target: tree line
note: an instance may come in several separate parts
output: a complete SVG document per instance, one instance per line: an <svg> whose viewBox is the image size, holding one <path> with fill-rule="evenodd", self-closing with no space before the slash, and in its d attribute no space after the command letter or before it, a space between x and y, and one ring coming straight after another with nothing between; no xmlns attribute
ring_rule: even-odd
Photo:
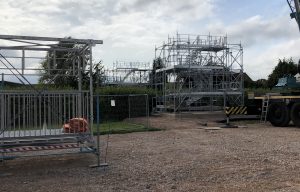
<svg viewBox="0 0 300 192"><path fill-rule="evenodd" d="M299 71L298 67L300 63L300 59L298 63L295 63L293 59L292 58L288 59L284 59L286 58L282 59L279 59L277 64L271 73L272 74L269 74L267 79L260 79L256 81L253 81L246 75L245 74L244 83L245 88L267 88L272 89L277 83L279 78L286 77L284 76L290 75L295 76L298 72Z"/></svg>

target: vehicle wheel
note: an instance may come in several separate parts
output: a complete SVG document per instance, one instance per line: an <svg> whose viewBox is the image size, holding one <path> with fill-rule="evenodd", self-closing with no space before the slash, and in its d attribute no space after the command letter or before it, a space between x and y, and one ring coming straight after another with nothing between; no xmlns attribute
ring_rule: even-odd
<svg viewBox="0 0 300 192"><path fill-rule="evenodd" d="M300 127L300 103L297 103L293 104L293 105L291 109L291 118L295 126Z"/></svg>
<svg viewBox="0 0 300 192"><path fill-rule="evenodd" d="M285 103L271 103L268 110L268 119L273 126L281 127L285 127L289 125L290 119L289 110Z"/></svg>

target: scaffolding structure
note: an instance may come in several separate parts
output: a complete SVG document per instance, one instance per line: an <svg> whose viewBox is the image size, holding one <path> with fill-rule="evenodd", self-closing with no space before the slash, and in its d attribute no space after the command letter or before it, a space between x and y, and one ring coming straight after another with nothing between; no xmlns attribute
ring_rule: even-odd
<svg viewBox="0 0 300 192"><path fill-rule="evenodd" d="M244 102L243 69L243 49L241 44L229 44L226 36L213 36L209 35L205 36L200 35L178 34L174 37L168 37L168 41L163 43L163 45L155 48L155 61L161 65L156 65L155 71L154 84L156 91L156 111L172 111L176 112L181 111L206 110L218 110L228 105L235 106L242 106Z"/></svg>
<svg viewBox="0 0 300 192"><path fill-rule="evenodd" d="M2 81L6 80L13 81L21 86L17 89L12 88L8 89L0 88L0 159L5 158L6 153L13 152L13 156L22 156L37 155L29 153L27 151L47 150L51 150L55 153L71 153L63 149L76 148L81 148L75 153L82 152L94 152L99 154L94 141L92 128L93 122L93 81L92 76L93 72L92 49L95 45L104 43L102 40L62 38L26 36L0 35L0 72L2 75ZM58 79L62 80L67 77L72 77L78 84L74 90L49 90L49 86ZM68 131L62 128L64 124L74 119L86 119L88 123L88 128L82 129L81 123L78 130ZM43 82L43 86L36 87L33 83L38 81L41 75L47 77ZM88 85L86 89L83 88L83 74L89 74Z"/></svg>
<svg viewBox="0 0 300 192"><path fill-rule="evenodd" d="M105 83L111 85L147 85L149 81L149 72L151 71L149 62L141 62L137 61L135 62L115 61L113 64L113 68L111 69L106 69L105 72Z"/></svg>

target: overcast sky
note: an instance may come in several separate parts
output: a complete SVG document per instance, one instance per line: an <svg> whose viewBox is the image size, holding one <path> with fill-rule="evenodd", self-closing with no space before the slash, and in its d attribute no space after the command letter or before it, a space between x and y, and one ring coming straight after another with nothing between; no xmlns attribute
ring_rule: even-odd
<svg viewBox="0 0 300 192"><path fill-rule="evenodd" d="M249 1L233 0L107 0L0 0L0 33L10 35L25 35L62 37L71 36L75 38L91 38L104 40L104 44L96 48L94 54L95 60L103 59L105 65L112 65L113 61L119 60L132 61L142 61L153 62L155 45L159 45L170 36L180 33L187 33L205 35L209 33L213 35L228 35L229 41L233 43L241 42L244 48L244 69L253 79L266 78L275 66L280 58L293 58L298 61L300 54L300 34L296 22L290 19L288 6L286 0L253 0Z"/></svg>

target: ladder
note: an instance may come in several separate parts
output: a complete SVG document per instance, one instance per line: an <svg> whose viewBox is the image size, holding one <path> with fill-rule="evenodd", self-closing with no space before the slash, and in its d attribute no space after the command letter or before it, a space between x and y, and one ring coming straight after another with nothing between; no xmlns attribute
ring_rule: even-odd
<svg viewBox="0 0 300 192"><path fill-rule="evenodd" d="M266 123L267 119L268 111L270 96L270 94L269 96L268 94L264 96L262 103L262 109L260 121L264 123Z"/></svg>

